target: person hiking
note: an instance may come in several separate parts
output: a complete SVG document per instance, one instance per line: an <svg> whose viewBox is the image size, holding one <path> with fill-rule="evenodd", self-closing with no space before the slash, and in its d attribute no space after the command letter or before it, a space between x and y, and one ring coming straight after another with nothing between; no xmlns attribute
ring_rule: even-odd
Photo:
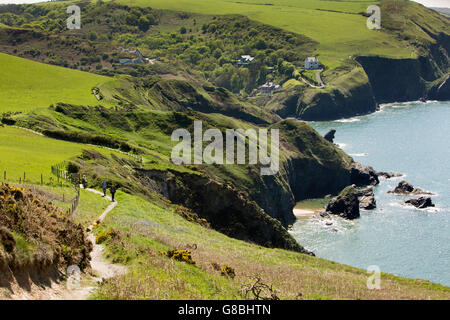
<svg viewBox="0 0 450 320"><path fill-rule="evenodd" d="M112 196L111 199L112 197L112 202L116 202L115 201L114 197L117 190L117 187L114 185L113 184L110 188L111 196Z"/></svg>
<svg viewBox="0 0 450 320"><path fill-rule="evenodd" d="M87 180L85 175L83 175L81 183L84 190L85 189L86 189Z"/></svg>
<svg viewBox="0 0 450 320"><path fill-rule="evenodd" d="M102 184L102 189L104 194L103 197L106 197L107 186L107 182L105 181L103 181Z"/></svg>

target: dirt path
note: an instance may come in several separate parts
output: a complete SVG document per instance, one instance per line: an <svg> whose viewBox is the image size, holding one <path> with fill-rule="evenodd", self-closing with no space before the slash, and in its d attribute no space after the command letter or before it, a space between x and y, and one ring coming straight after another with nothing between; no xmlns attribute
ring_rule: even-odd
<svg viewBox="0 0 450 320"><path fill-rule="evenodd" d="M126 272L126 268L109 262L103 259L103 245L96 244L95 237L92 231L89 231L88 238L93 245L93 250L91 253L91 267L93 271L97 276L99 280L106 279L122 274ZM97 224L102 223L105 218L110 211L117 205L117 201L111 203L99 217L96 221ZM96 190L87 188L86 191L92 192L103 196L103 194ZM103 197L109 201L113 200L109 197L110 196ZM93 229L94 224L89 227L89 230Z"/></svg>
<svg viewBox="0 0 450 320"><path fill-rule="evenodd" d="M91 253L91 269L95 276L84 276L81 280L81 288L72 290L68 289L65 282L61 282L51 281L49 285L45 287L32 284L30 290L24 290L16 283L10 285L15 293L11 295L7 298L15 300L86 300L102 280L114 277L126 273L126 267L110 263L103 258L103 246L96 243L94 234L92 231L95 223L102 223L109 212L115 208L118 203L116 201L111 203L89 228L88 238L93 245L93 250ZM88 188L83 190L95 193L103 197L102 193L96 190ZM111 201L111 197L107 196L104 199Z"/></svg>

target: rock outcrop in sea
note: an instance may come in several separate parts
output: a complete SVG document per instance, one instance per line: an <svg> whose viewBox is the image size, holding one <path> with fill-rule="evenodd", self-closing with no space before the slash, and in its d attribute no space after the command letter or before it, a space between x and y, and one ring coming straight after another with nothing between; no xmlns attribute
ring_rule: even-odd
<svg viewBox="0 0 450 320"><path fill-rule="evenodd" d="M359 208L362 209L367 210L371 210L376 208L376 201L374 196L373 187L374 186L370 186L365 188L357 189L357 194L359 202Z"/></svg>
<svg viewBox="0 0 450 320"><path fill-rule="evenodd" d="M429 197L418 197L420 198L415 198L407 200L403 203L407 204L412 205L417 208L424 209L422 208L433 207L435 206L432 202L431 198Z"/></svg>
<svg viewBox="0 0 450 320"><path fill-rule="evenodd" d="M388 191L388 193L401 194L431 194L433 193L429 192L423 190L419 188L414 187L413 185L404 180L402 180L396 187L394 190L390 191Z"/></svg>
<svg viewBox="0 0 450 320"><path fill-rule="evenodd" d="M372 167L363 165L357 162L354 162L350 170L351 179L352 183L356 185L357 186L366 186L370 185L374 186L378 184L379 184L378 174L377 173Z"/></svg>
<svg viewBox="0 0 450 320"><path fill-rule="evenodd" d="M333 143L335 136L336 131L335 129L331 129L329 132L324 135L324 138L328 141L332 143Z"/></svg>
<svg viewBox="0 0 450 320"><path fill-rule="evenodd" d="M337 215L343 218L351 220L360 217L358 191L354 185L352 185L345 188L337 197L333 198L327 206L324 213L320 214L323 216L330 214Z"/></svg>

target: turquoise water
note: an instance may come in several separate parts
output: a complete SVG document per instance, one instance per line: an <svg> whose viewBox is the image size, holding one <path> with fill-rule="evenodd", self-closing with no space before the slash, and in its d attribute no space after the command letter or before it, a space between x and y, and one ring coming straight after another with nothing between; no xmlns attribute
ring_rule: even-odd
<svg viewBox="0 0 450 320"><path fill-rule="evenodd" d="M346 221L337 217L333 217L333 225L327 227L321 219L313 218L298 221L294 226L292 233L299 243L314 252L317 256L364 269L371 265L378 265L382 272L392 273L403 277L424 279L450 286L450 118L450 102L437 102L392 104L383 106L382 110L371 115L341 121L310 123L322 135L332 128L337 129L335 141L357 161L371 166L380 171L395 171L407 176L383 181L375 189L377 209L370 211L361 211L361 218L353 221ZM404 178L415 186L438 194L432 198L437 208L421 210L401 205L405 197L386 193Z"/></svg>

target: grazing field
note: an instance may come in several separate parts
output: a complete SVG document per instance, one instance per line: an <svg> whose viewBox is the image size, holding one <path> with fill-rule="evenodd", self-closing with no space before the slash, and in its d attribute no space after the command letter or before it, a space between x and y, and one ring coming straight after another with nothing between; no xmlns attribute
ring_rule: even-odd
<svg viewBox="0 0 450 320"><path fill-rule="evenodd" d="M100 152L108 154L112 152L103 149L70 142L43 137L16 127L0 127L0 165L1 179L5 169L7 172L7 180L16 182L23 177L24 172L26 172L26 180L31 183L40 183L40 174L43 174L44 183L48 182L50 177L56 178L51 175L51 166L57 164L70 158L81 154L83 149L94 149Z"/></svg>
<svg viewBox="0 0 450 320"><path fill-rule="evenodd" d="M91 88L101 83L109 80L110 78L93 74L55 66L34 62L29 60L0 53L0 113L5 112L28 111L37 108L47 107L52 104L58 102L62 102L78 104L87 104L94 105L99 103L91 92Z"/></svg>
<svg viewBox="0 0 450 320"><path fill-rule="evenodd" d="M241 2L229 0L120 0L117 2L129 5L149 6L153 8L176 10L207 14L239 14L247 16L251 19L296 33L305 35L320 43L317 52L322 56L322 60L332 67L349 55L360 54L375 54L394 57L409 57L411 53L410 49L394 39L392 35L383 31L369 30L366 26L367 17L358 13L365 12L369 5L378 4L380 1L348 1L296 0L250 0Z"/></svg>

